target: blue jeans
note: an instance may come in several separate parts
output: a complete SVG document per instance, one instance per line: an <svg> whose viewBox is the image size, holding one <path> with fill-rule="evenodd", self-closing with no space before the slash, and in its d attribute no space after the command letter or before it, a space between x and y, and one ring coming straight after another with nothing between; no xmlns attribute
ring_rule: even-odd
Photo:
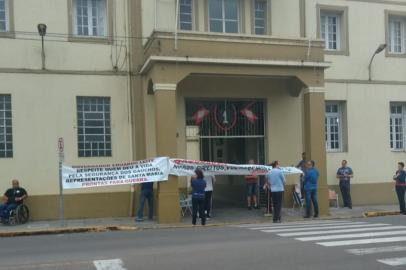
<svg viewBox="0 0 406 270"><path fill-rule="evenodd" d="M16 209L18 205L14 203L7 204L7 203L5 204L1 204L0 207L0 217L7 220L9 219L9 215L10 211Z"/></svg>
<svg viewBox="0 0 406 270"><path fill-rule="evenodd" d="M148 200L148 208L149 212L148 217L149 219L153 219L153 190L142 190L140 194L139 207L137 214L137 217L140 219L144 218L143 217L145 200Z"/></svg>
<svg viewBox="0 0 406 270"><path fill-rule="evenodd" d="M313 202L314 212L314 216L318 216L319 214L318 202L317 197L317 189L313 189L311 190L307 190L305 191L306 209L306 216L309 217L310 217L311 213L311 205Z"/></svg>

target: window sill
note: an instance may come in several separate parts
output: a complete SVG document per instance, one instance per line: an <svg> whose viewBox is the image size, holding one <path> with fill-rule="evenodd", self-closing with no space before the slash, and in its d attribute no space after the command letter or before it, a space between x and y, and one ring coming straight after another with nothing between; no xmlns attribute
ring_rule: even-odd
<svg viewBox="0 0 406 270"><path fill-rule="evenodd" d="M10 38L14 39L15 38L15 34L11 32L0 32L0 38Z"/></svg>
<svg viewBox="0 0 406 270"><path fill-rule="evenodd" d="M347 151L341 150L326 150L326 152L327 154L332 153L332 154L339 153L347 153Z"/></svg>
<svg viewBox="0 0 406 270"><path fill-rule="evenodd" d="M391 149L391 152L398 153L405 153L406 151L406 149Z"/></svg>
<svg viewBox="0 0 406 270"><path fill-rule="evenodd" d="M325 48L324 53L325 51L325 55L337 55L348 56L350 55L348 50L326 50Z"/></svg>
<svg viewBox="0 0 406 270"><path fill-rule="evenodd" d="M385 56L389 58L406 58L406 53L392 53L388 51L387 50Z"/></svg>
<svg viewBox="0 0 406 270"><path fill-rule="evenodd" d="M101 37L83 36L71 36L67 39L71 42L79 42L86 43L107 44L111 44L113 43L113 39L110 37Z"/></svg>

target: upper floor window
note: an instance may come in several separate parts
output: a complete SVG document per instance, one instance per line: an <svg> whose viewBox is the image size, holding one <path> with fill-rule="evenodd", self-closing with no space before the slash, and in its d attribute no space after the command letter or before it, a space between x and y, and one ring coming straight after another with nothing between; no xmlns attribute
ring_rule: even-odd
<svg viewBox="0 0 406 270"><path fill-rule="evenodd" d="M255 0L254 5L255 9L254 11L255 13L254 20L255 34L259 35L263 35L266 34L267 28L266 30L267 12L267 5L266 0Z"/></svg>
<svg viewBox="0 0 406 270"><path fill-rule="evenodd" d="M342 116L342 104L338 102L327 102L326 105L325 125L326 147L326 151L342 151L343 147L342 146L342 135L343 134L342 127L343 129L342 121L343 123Z"/></svg>
<svg viewBox="0 0 406 270"><path fill-rule="evenodd" d="M78 149L79 157L99 157L112 156L111 141L110 106L110 97L77 97L77 110L78 132Z"/></svg>
<svg viewBox="0 0 406 270"><path fill-rule="evenodd" d="M406 149L405 148L405 131L404 133L405 126L405 122L406 104L398 103L392 103L390 106L390 145L391 149L398 150Z"/></svg>
<svg viewBox="0 0 406 270"><path fill-rule="evenodd" d="M388 49L389 53L398 54L404 54L405 52L405 43L406 37L405 39L406 18L398 16L389 16L388 29L388 45L389 43Z"/></svg>
<svg viewBox="0 0 406 270"><path fill-rule="evenodd" d="M348 24L348 7L338 6L331 6L317 5L318 13L318 38L324 40L326 54L334 54L349 55Z"/></svg>
<svg viewBox="0 0 406 270"><path fill-rule="evenodd" d="M8 0L0 0L0 32L5 32L9 31L9 14L8 16L9 11L8 4Z"/></svg>
<svg viewBox="0 0 406 270"><path fill-rule="evenodd" d="M340 50L340 42L341 38L340 33L340 21L341 19L339 14L322 12L320 18L320 29L321 37L325 42L325 49L327 50L331 50L336 51Z"/></svg>
<svg viewBox="0 0 406 270"><path fill-rule="evenodd" d="M74 34L78 36L82 36L103 37L107 36L107 0L73 0L73 5L74 17L73 22Z"/></svg>
<svg viewBox="0 0 406 270"><path fill-rule="evenodd" d="M11 95L2 94L0 97L0 158L9 158L13 157L13 149L12 128L12 120L11 99Z"/></svg>
<svg viewBox="0 0 406 270"><path fill-rule="evenodd" d="M209 32L232 33L238 33L240 25L240 0L209 0L209 8L208 6L209 13Z"/></svg>
<svg viewBox="0 0 406 270"><path fill-rule="evenodd" d="M179 28L182 30L192 30L193 28L193 0L180 0L179 3Z"/></svg>

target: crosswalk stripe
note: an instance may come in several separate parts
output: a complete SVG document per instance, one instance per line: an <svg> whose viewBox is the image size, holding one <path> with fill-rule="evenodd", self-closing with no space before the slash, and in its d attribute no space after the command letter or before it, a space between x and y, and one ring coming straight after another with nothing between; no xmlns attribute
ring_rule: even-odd
<svg viewBox="0 0 406 270"><path fill-rule="evenodd" d="M368 222L349 222L347 223L338 223L340 224L334 223L315 224L291 225L281 226L267 226L248 228L251 230L255 230L274 229L279 229L302 228L320 226L333 226L352 225L365 224Z"/></svg>
<svg viewBox="0 0 406 270"><path fill-rule="evenodd" d="M315 241L326 240L341 239L356 238L375 237L379 236L400 235L406 235L406 231L386 231L382 232L374 232L364 233L344 234L333 235L321 236L305 237L299 238L295 238L295 240L304 241Z"/></svg>
<svg viewBox="0 0 406 270"><path fill-rule="evenodd" d="M406 236L404 237L397 237L379 238L355 240L334 241L328 242L317 242L318 245L329 247L343 246L352 245L360 245L367 244L380 243L401 242L406 241Z"/></svg>
<svg viewBox="0 0 406 270"><path fill-rule="evenodd" d="M337 225L331 226L315 226L303 228L274 229L266 230L260 230L263 232L270 233L285 232L304 231L324 230L333 229L341 229L345 226L345 228L349 228L370 227L380 225L389 225L387 224L359 224L355 225L342 225L336 226Z"/></svg>
<svg viewBox="0 0 406 270"><path fill-rule="evenodd" d="M390 253L395 252L406 251L406 246L387 246L385 247L376 247L372 248L356 249L350 249L346 250L347 252L352 254L355 255L366 255L380 253Z"/></svg>
<svg viewBox="0 0 406 270"><path fill-rule="evenodd" d="M319 221L310 221L298 222L278 223L277 224L273 223L265 223L249 224L231 225L231 227L246 228L263 226L267 226L282 227L288 225L313 225L317 224L334 223L340 224L343 223L347 223L351 221L345 220L336 220L338 221L332 220L321 220Z"/></svg>
<svg viewBox="0 0 406 270"><path fill-rule="evenodd" d="M395 229L405 229L406 227L406 226L389 226L389 224L381 225L377 224L373 224L376 226L369 227L365 227L370 224L368 224L363 227L365 228L345 229L332 230L316 231L309 231L299 232L283 233L277 234L278 236L285 237L307 236L314 235L332 234L339 233L361 232L368 231L381 231Z"/></svg>
<svg viewBox="0 0 406 270"><path fill-rule="evenodd" d="M387 265L393 266L397 266L406 265L406 257L403 257L399 258L393 258L383 259L377 260L377 261Z"/></svg>
<svg viewBox="0 0 406 270"><path fill-rule="evenodd" d="M120 259L112 259L110 260L97 260L93 261L93 263L96 269L99 270L126 270L123 265L124 265L122 260Z"/></svg>

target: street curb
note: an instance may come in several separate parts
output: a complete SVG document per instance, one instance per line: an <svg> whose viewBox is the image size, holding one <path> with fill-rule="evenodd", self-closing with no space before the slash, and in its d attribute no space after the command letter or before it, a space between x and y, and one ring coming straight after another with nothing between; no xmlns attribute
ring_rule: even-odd
<svg viewBox="0 0 406 270"><path fill-rule="evenodd" d="M388 216L391 215L400 215L400 212L398 211L377 211L373 212L372 211L368 212L364 212L363 216L367 218L372 217Z"/></svg>
<svg viewBox="0 0 406 270"><path fill-rule="evenodd" d="M145 230L170 229L203 228L203 226L197 226L190 224L174 224L170 225L166 225L144 226L114 225L100 226L78 227L65 227L42 229L35 230L0 232L0 238L24 236L47 235L63 234L84 233L91 233L115 231L140 231ZM398 215L400 212L366 212L362 215L334 216L323 216L315 220L333 220L357 218L370 217L388 215ZM213 227L236 226L246 224L259 224L268 222L271 220L260 220L252 221L244 220L246 221L232 222L223 222L207 224L204 227ZM307 221L306 219L298 217L284 220L284 223ZM316 219L310 219L311 221Z"/></svg>

